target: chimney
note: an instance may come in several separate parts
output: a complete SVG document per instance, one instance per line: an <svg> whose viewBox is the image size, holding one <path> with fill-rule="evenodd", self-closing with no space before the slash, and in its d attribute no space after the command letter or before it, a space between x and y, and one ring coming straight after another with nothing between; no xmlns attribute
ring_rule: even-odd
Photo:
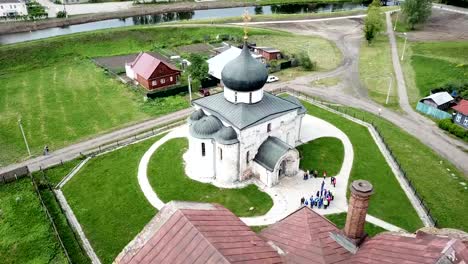
<svg viewBox="0 0 468 264"><path fill-rule="evenodd" d="M367 181L363 180L357 180L353 181L350 187L351 192L351 196L349 202L347 215L346 222L344 230L345 235L353 241L358 242L365 238L364 228L365 222L365 218L367 213L369 202L370 197L373 193L373 187L371 183Z"/></svg>

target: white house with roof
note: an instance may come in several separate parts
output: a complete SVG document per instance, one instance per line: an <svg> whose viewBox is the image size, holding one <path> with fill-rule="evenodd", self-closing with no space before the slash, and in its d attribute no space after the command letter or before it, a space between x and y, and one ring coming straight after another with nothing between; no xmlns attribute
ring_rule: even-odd
<svg viewBox="0 0 468 264"><path fill-rule="evenodd" d="M450 104L454 102L454 98L447 92L440 92L432 94L429 96L425 97L420 100L422 103L433 107L441 110L445 110L449 108Z"/></svg>
<svg viewBox="0 0 468 264"><path fill-rule="evenodd" d="M265 65L253 58L245 44L241 54L226 64L221 73L221 79L225 86L223 93L197 99L192 102L196 110L189 118L189 148L185 157L188 172L195 178L213 180L221 184L228 184L246 180L253 176L257 176L265 185L272 186L278 183L281 176L295 176L299 169L299 153L295 148L299 143L302 119L306 111L299 101L293 97L281 98L264 91L263 87L266 82L268 75Z"/></svg>
<svg viewBox="0 0 468 264"><path fill-rule="evenodd" d="M18 0L0 0L0 17L8 17L23 16L28 15L28 13L26 5L24 1Z"/></svg>
<svg viewBox="0 0 468 264"><path fill-rule="evenodd" d="M207 60L208 65L209 69L208 73L214 77L220 80L221 80L221 73L225 65L237 57L241 54L241 49L237 48L238 47L231 46L231 47L225 50L219 54ZM258 54L255 54L251 53L251 56L260 61L262 60L262 56Z"/></svg>

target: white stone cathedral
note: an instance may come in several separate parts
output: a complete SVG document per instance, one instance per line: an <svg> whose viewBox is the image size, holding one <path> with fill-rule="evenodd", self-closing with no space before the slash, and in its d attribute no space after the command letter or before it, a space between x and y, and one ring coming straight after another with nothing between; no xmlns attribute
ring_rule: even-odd
<svg viewBox="0 0 468 264"><path fill-rule="evenodd" d="M193 105L195 110L189 118L189 147L186 157L186 165L191 177L216 182L222 185L228 185L243 181L255 176L267 186L271 187L279 182L280 178L284 176L293 176L297 174L299 169L299 153L295 148L299 143L302 119L305 114L305 109L297 99L293 97L281 98L264 91L263 87L266 82L268 75L265 65L253 59L246 44L239 56L226 64L221 75L225 92L194 100Z"/></svg>

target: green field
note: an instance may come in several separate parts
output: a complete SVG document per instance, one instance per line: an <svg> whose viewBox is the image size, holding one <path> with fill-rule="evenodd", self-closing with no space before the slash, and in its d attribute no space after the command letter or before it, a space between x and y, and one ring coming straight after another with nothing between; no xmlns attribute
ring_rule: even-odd
<svg viewBox="0 0 468 264"><path fill-rule="evenodd" d="M325 215L325 217L336 225L339 229L343 229L345 225L346 221L347 214L345 211L344 213L334 214ZM376 235L387 230L368 222L366 222L364 230L371 237Z"/></svg>
<svg viewBox="0 0 468 264"><path fill-rule="evenodd" d="M141 26L81 33L0 47L0 61L9 62L0 64L0 75L1 81L0 114L0 166L26 158L27 152L18 125L18 119L21 119L33 156L40 155L45 144L53 151L66 145L140 121L188 107L187 97L175 96L155 101L144 102L142 94L122 84L94 65L90 59L94 57L119 55L151 50L170 50L178 46L204 42L207 37L213 42L218 34L230 34L240 39L243 33L241 27L216 26L210 25L197 27L179 25L175 26ZM323 68L334 68L332 64L339 61L341 55L333 44L321 38L300 36L301 43L310 42L313 47L320 47L325 58L322 64ZM251 29L249 33L253 38L259 35L266 36L258 39L268 43L278 45L278 48L294 48L294 35L279 31Z"/></svg>
<svg viewBox="0 0 468 264"><path fill-rule="evenodd" d="M257 186L253 185L238 189L225 189L216 187L211 184L203 183L190 179L185 175L184 164L182 156L186 151L188 147L188 142L186 138L172 139L160 146L152 157L148 169L148 174L150 183L160 199L165 202L173 200L218 203L226 207L238 216L254 216L266 214L273 204L271 197L267 194L259 190ZM255 210L249 210L252 206Z"/></svg>
<svg viewBox="0 0 468 264"><path fill-rule="evenodd" d="M305 102L303 102L309 113L332 124L344 132L349 138L353 146L354 154L354 160L349 182L359 179L369 180L374 187L375 192L372 197L369 208L369 214L411 232L423 226L422 223L407 197L403 191L374 141L367 128L342 117L334 114Z"/></svg>
<svg viewBox="0 0 468 264"><path fill-rule="evenodd" d="M464 183L468 185L468 182L462 173L458 170L449 162L438 155L426 145L422 143L416 138L403 131L391 123L372 114L362 111L350 108L344 108L348 113L356 115L360 118L364 117L368 122L372 121L377 127L404 170L406 171L407 177L411 179L412 183L423 198L430 209L432 214L438 221L439 227L455 228L468 231L467 213L468 203L468 190L460 183Z"/></svg>
<svg viewBox="0 0 468 264"><path fill-rule="evenodd" d="M405 58L402 64L410 103L414 105L423 97L429 95L430 90L446 84L455 84L466 81L468 78L468 42L459 42L454 41L450 42L408 42L405 54ZM402 52L404 39L398 37L398 47L400 56Z"/></svg>
<svg viewBox="0 0 468 264"><path fill-rule="evenodd" d="M329 176L333 176L338 174L342 166L343 161L344 157L344 148L342 143L340 139L329 137L325 137L323 138L319 138L302 145L297 148L301 155L300 166L301 170L317 170L321 176L323 171L326 171Z"/></svg>
<svg viewBox="0 0 468 264"><path fill-rule="evenodd" d="M389 40L387 36L383 34L379 34L374 40L371 45L367 45L367 41L362 41L359 60L359 68L360 78L362 82L367 88L370 98L381 105L395 109L399 109L399 104L398 100L397 87L394 75ZM390 86L390 90L388 104L386 104L386 100L389 89Z"/></svg>
<svg viewBox="0 0 468 264"><path fill-rule="evenodd" d="M52 227L40 203L30 179L22 179L16 182L4 185L0 185L0 261L2 264L42 263L64 264L68 262L53 231Z"/></svg>

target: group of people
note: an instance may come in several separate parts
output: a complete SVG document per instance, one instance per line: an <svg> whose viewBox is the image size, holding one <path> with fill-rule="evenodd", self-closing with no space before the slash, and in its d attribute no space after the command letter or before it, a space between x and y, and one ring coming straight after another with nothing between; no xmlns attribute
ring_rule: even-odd
<svg viewBox="0 0 468 264"><path fill-rule="evenodd" d="M334 200L334 196L331 190L325 188L325 176L321 184L321 189L317 191L315 196L312 194L309 199L308 199L304 197L301 198L301 206L309 206L313 209L314 207L326 209L330 206L331 202ZM336 187L336 179L334 176L330 177L330 184L334 187ZM326 173L325 171L324 174Z"/></svg>
<svg viewBox="0 0 468 264"><path fill-rule="evenodd" d="M314 178L318 178L319 176L319 174L317 170L308 170L304 172L303 178L304 180L308 180L308 179L313 177ZM325 171L324 170L322 174L323 178L326 178L327 176L327 172Z"/></svg>

